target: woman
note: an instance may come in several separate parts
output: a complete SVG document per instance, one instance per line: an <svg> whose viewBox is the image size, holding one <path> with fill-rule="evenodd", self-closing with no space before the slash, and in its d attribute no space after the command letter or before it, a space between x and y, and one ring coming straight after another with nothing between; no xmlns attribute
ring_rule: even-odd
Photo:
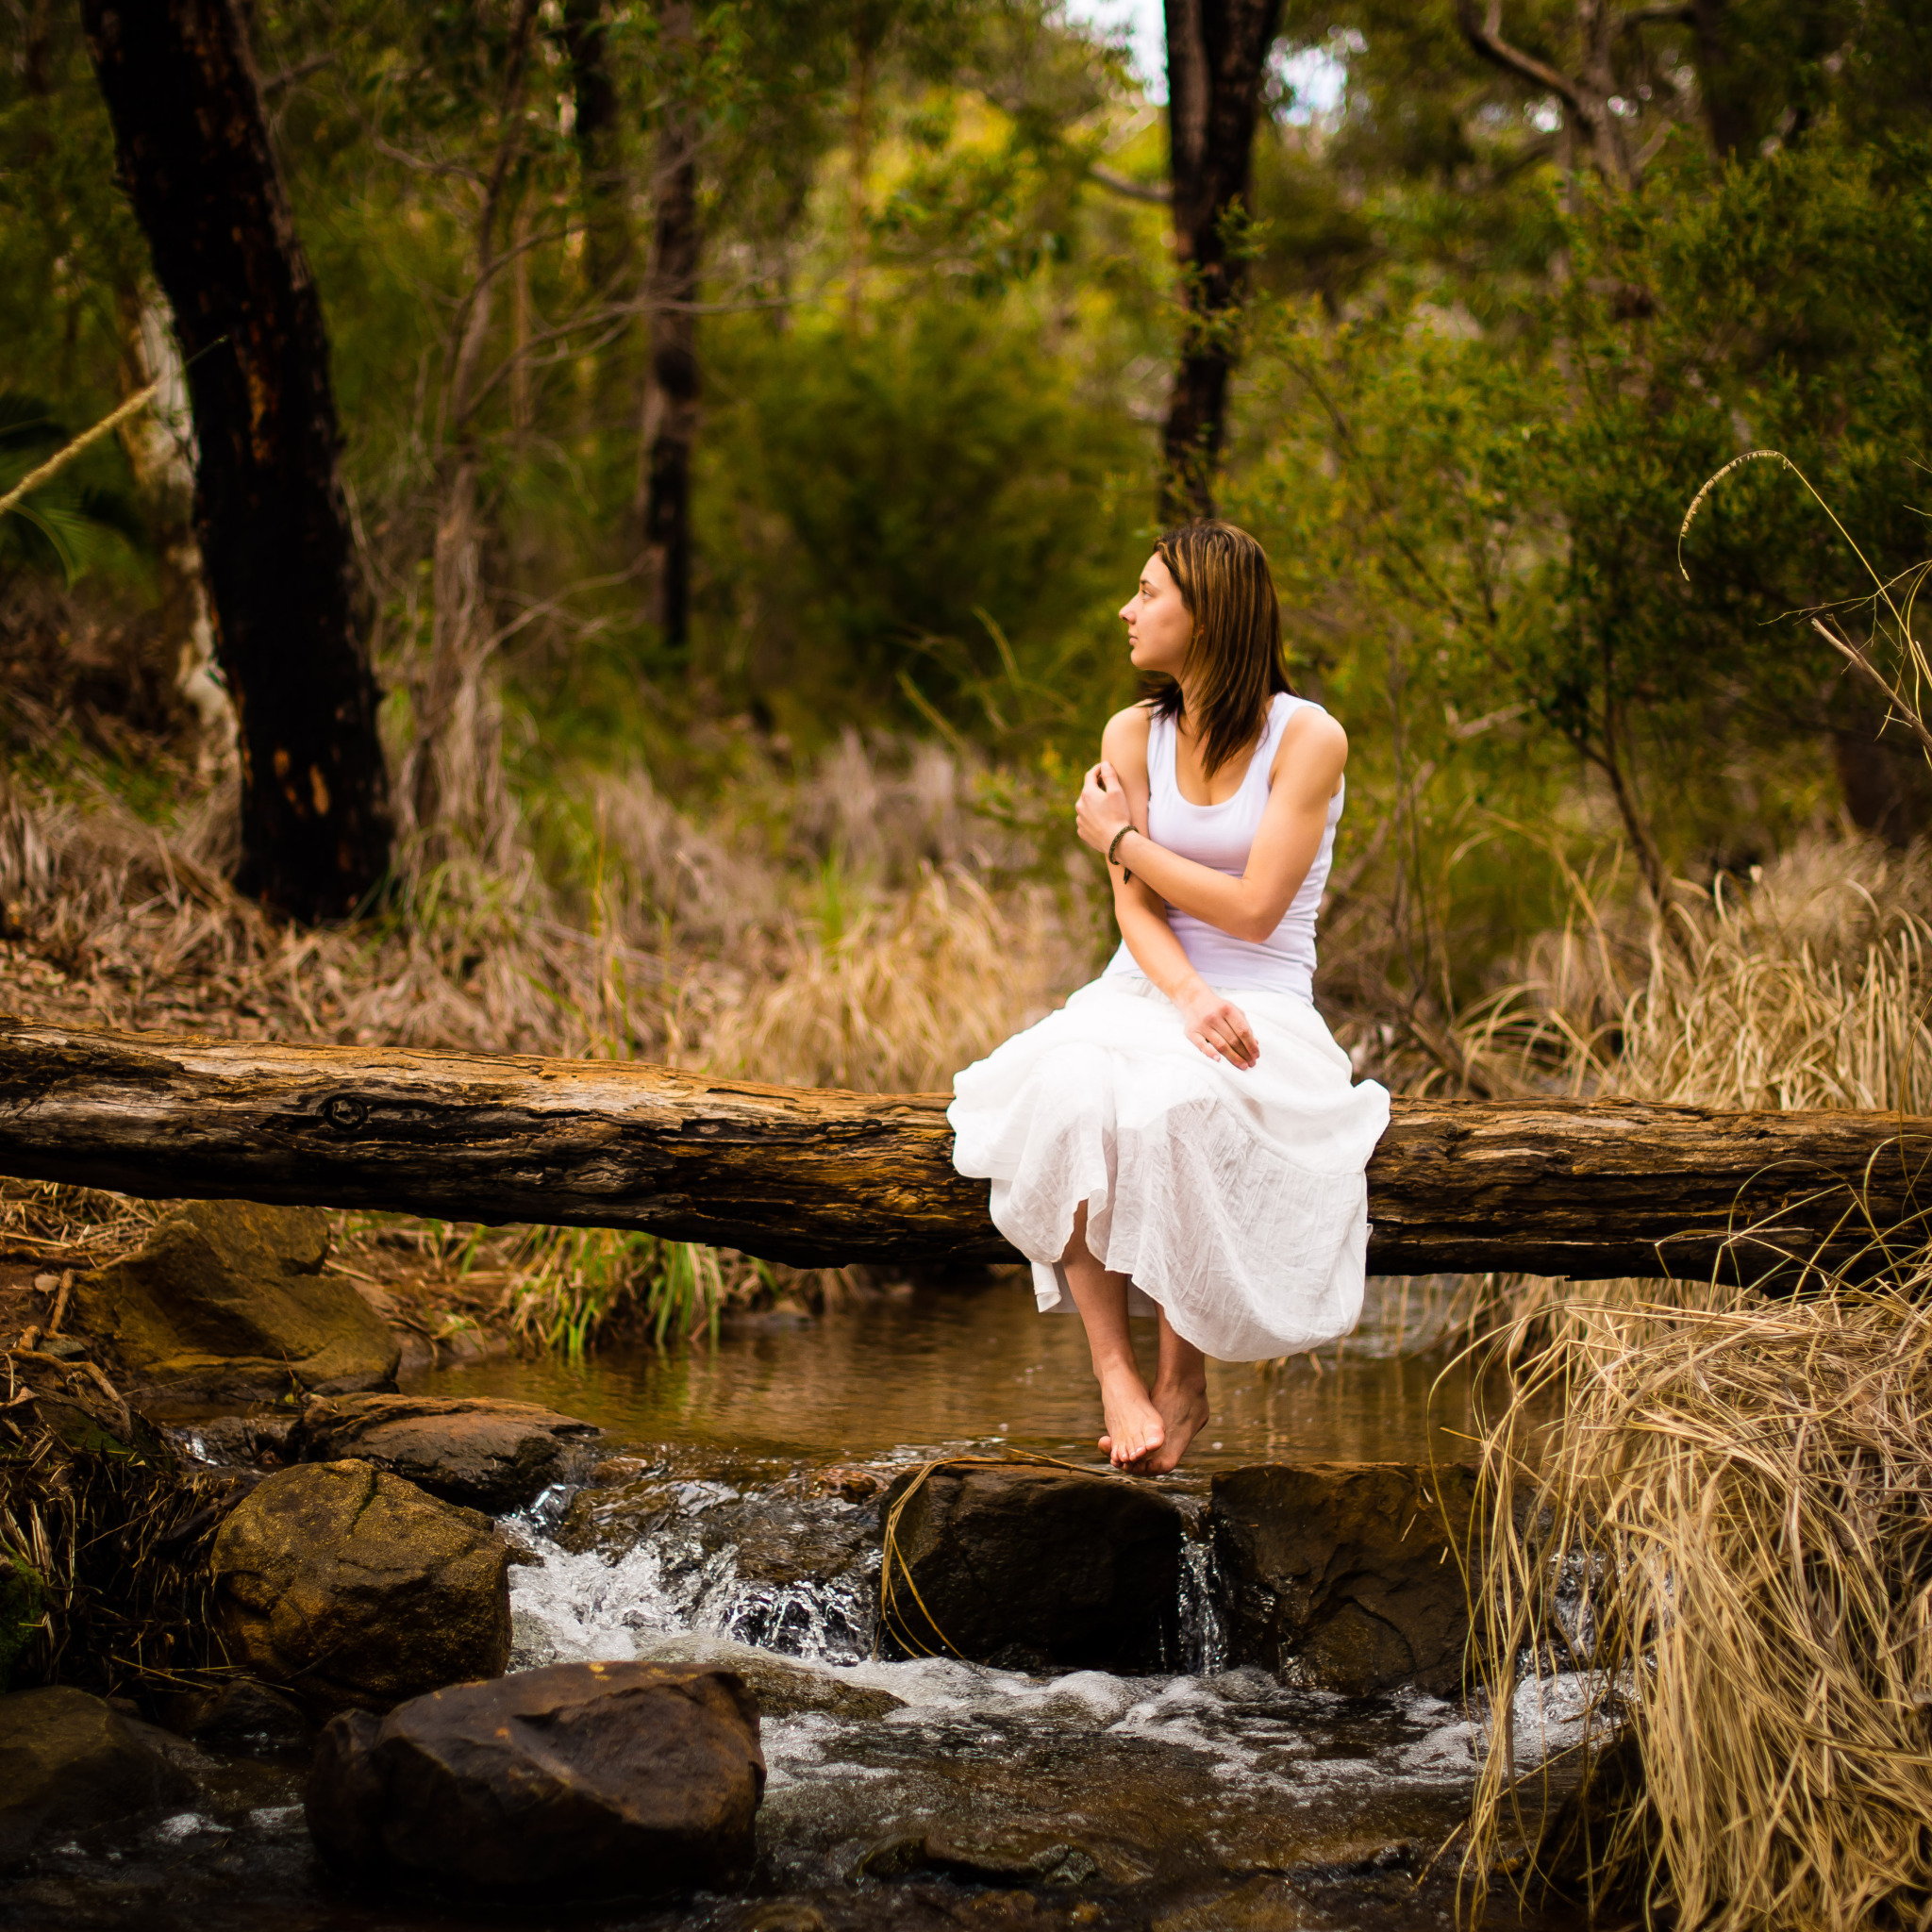
<svg viewBox="0 0 1932 1932"><path fill-rule="evenodd" d="M1256 540L1225 523L1196 523L1162 539L1123 610L1131 658L1156 694L1111 718L1076 805L1078 836L1108 861L1123 944L1104 973L1058 1011L958 1075L950 1112L958 1172L991 1180L992 1220L1030 1260L1041 1312L1073 1305L1084 1321L1107 1423L1100 1445L1116 1466L1148 1474L1173 1470L1208 1417L1205 1358L1260 1359L1308 1349L1350 1331L1359 1315L1368 1230L1363 1169L1389 1119L1388 1093L1373 1082L1359 1084L1311 1003L1315 920L1343 800L1347 738L1323 708L1292 692L1283 665L1278 605L1265 556ZM1127 1322L1133 1313L1158 1317L1158 1361L1151 1391L1136 1362Z"/></svg>

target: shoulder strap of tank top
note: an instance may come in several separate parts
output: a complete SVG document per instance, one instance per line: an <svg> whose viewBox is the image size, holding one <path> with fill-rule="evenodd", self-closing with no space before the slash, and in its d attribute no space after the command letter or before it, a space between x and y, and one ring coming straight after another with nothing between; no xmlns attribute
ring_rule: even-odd
<svg viewBox="0 0 1932 1932"><path fill-rule="evenodd" d="M1308 702L1285 692L1276 692L1271 698L1268 712L1261 738L1257 745L1254 759L1265 770L1272 771L1274 757L1288 721L1301 706Z"/></svg>
<svg viewBox="0 0 1932 1932"><path fill-rule="evenodd" d="M1174 719L1157 710L1150 718L1147 762L1150 795L1163 787L1176 788L1175 758L1176 737Z"/></svg>

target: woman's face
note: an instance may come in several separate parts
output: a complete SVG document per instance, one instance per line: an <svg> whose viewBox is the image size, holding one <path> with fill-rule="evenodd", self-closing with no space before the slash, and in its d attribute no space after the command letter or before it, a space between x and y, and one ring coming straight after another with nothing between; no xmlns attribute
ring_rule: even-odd
<svg viewBox="0 0 1932 1932"><path fill-rule="evenodd" d="M1194 624L1171 572L1158 554L1150 557L1141 570L1139 586L1118 613L1127 626L1131 662L1141 671L1179 678Z"/></svg>

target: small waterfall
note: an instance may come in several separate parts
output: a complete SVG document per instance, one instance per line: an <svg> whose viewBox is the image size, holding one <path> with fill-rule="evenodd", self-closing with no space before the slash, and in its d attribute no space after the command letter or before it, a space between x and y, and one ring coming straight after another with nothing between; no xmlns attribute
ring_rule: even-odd
<svg viewBox="0 0 1932 1932"><path fill-rule="evenodd" d="M1185 1524L1178 1589L1177 1618L1180 1669L1189 1675L1213 1674L1226 1668L1228 1651L1226 1630L1219 1601L1218 1579L1208 1511L1202 1503L1194 1499L1182 1504Z"/></svg>

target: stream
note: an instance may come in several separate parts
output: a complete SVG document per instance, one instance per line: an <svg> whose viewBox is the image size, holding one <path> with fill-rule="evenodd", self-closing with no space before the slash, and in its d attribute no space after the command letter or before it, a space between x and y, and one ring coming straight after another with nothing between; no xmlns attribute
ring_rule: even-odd
<svg viewBox="0 0 1932 1932"><path fill-rule="evenodd" d="M869 1292L815 1318L781 1313L732 1323L714 1345L568 1361L499 1358L415 1378L425 1392L519 1397L596 1422L606 1431L589 1484L550 1491L507 1523L522 1558L511 1573L517 1668L575 1657L715 1660L741 1670L758 1695L769 1775L756 1872L742 1890L657 1907L460 1906L400 1889L374 1895L341 1891L311 1855L300 1808L304 1757L205 1755L202 1801L132 1838L94 1837L47 1856L0 1896L0 1927L153 1927L162 1932L333 1932L568 1924L600 1931L833 1932L1004 1925L1186 1932L1301 1927L1441 1927L1455 1924L1457 1849L1438 1857L1465 1814L1479 1745L1476 1715L1414 1690L1354 1700L1225 1667L1205 1539L1191 1543L1182 1579L1181 1652L1167 1674L1130 1678L1091 1670L1043 1678L951 1660L874 1661L879 1478L941 1455L1021 1450L1094 1465L1098 1410L1077 1321L1039 1317L1021 1288ZM1438 1305L1403 1284L1376 1282L1362 1330L1323 1361L1211 1369L1213 1420L1184 1469L1162 1485L1198 1511L1212 1472L1264 1460L1465 1458L1473 1422L1468 1383L1405 1351ZM1569 1741L1574 1726L1558 1687L1530 1685L1516 1715L1519 1764ZM1557 1924L1519 1915L1507 1890L1488 1915L1498 1924Z"/></svg>

